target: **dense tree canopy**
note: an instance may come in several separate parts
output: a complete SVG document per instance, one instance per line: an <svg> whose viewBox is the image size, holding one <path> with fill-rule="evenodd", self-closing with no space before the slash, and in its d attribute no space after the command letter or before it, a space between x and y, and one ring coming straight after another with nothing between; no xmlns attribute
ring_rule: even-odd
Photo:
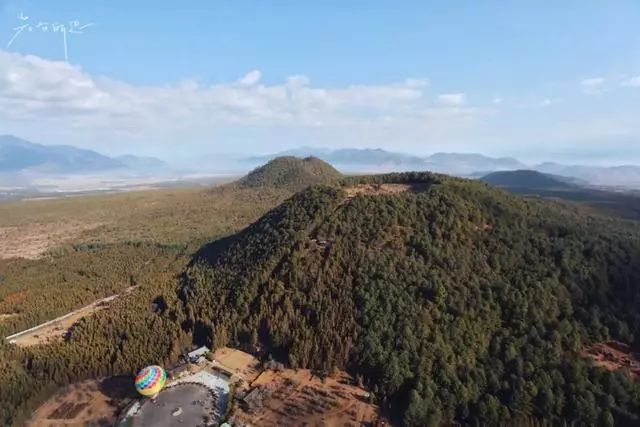
<svg viewBox="0 0 640 427"><path fill-rule="evenodd" d="M108 230L98 230L93 234L55 248L40 259L30 260L18 259L0 260L0 316L0 337L25 329L77 309L103 297L116 294L131 286L138 286L134 291L110 303L109 308L76 322L68 339L51 344L19 349L0 338L0 425L21 426L35 408L61 386L84 379L113 374L130 374L151 363L167 364L175 361L180 351L192 341L182 330L183 310L176 293L179 277L189 263L191 255L206 241L234 232L250 223L291 194L289 190L264 188L256 189L243 189L231 184L219 187L197 190L172 191L169 198L160 192L131 193L118 198L79 198L63 203L68 204L60 214L65 217L73 214L74 209L92 208L120 211L128 206L133 212L129 215L114 216ZM54 200L49 216L58 215L60 201Z"/></svg>
<svg viewBox="0 0 640 427"><path fill-rule="evenodd" d="M303 159L291 156L284 156L275 158L266 164L255 169L237 183L242 188L272 188L287 189L293 191L299 191L313 184L326 184L333 183L339 180L342 176L333 166L315 157L308 157Z"/></svg>
<svg viewBox="0 0 640 427"><path fill-rule="evenodd" d="M198 219L212 212L205 225L191 220L188 233L176 233L176 215L170 217L172 243L147 242L79 243L63 247L38 261L12 260L0 264L0 313L20 313L0 323L4 334L29 326L135 284L139 290L113 302L109 309L79 321L68 340L49 345L21 349L0 340L0 424L21 425L32 409L60 385L100 375L130 373L149 363L170 363L190 340L215 346L260 347L294 367L309 367L330 373L334 367L346 368L366 382L385 409L404 425L436 425L454 420L471 425L556 423L638 425L640 409L640 388L625 371L607 372L593 366L580 355L586 344L614 338L638 347L640 328L640 228L637 223L596 216L553 202L525 200L480 183L423 173L409 173L345 179L329 186L313 186L287 200L241 232L211 242L190 257L203 238L203 230L223 235L265 212L296 185L295 180L279 190L234 184L205 196L211 207L197 206ZM387 183L410 184L402 194L376 193L376 186ZM354 194L344 189L364 184L373 191Z"/></svg>
<svg viewBox="0 0 640 427"><path fill-rule="evenodd" d="M550 203L523 200L479 183L426 174L399 174L346 180L345 184L399 182L426 183L425 191L388 195L359 195L349 199L341 188L315 187L298 194L235 237L208 245L190 268L182 292L188 323L196 338L213 345L255 346L261 343L295 367L311 367L329 372L334 367L345 367L364 377L387 409L408 425L434 425L454 419L463 423L492 425L519 420L538 420L629 425L639 422L640 389L625 372L605 372L589 365L579 354L585 343L613 338L635 344L640 330L640 234L637 224L576 214Z"/></svg>

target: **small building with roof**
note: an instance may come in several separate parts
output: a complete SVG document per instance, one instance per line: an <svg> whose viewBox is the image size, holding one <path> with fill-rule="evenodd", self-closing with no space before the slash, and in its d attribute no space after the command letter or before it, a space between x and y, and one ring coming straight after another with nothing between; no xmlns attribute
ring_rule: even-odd
<svg viewBox="0 0 640 427"><path fill-rule="evenodd" d="M188 353L187 354L187 361L192 362L190 363L195 363L202 358L204 358L209 352L210 354L210 350L207 346L203 346Z"/></svg>

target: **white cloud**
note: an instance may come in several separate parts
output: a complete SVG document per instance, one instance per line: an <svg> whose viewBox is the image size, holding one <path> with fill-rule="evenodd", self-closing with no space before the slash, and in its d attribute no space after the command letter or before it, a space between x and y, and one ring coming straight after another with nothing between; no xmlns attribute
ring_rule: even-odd
<svg viewBox="0 0 640 427"><path fill-rule="evenodd" d="M300 124L368 118L372 119L408 108L422 99L427 82L419 79L408 79L402 82L376 85L355 85L333 88L313 87L308 77L301 75L289 76L283 84L257 85L262 75L259 70L250 71L236 82L206 85L189 80L173 85L151 86L137 86L111 79L94 77L66 62L50 61L39 58L0 51L0 118L12 120L73 119L79 125L93 126L98 125L132 127L166 123L172 119L204 120L221 123L295 123Z"/></svg>
<svg viewBox="0 0 640 427"><path fill-rule="evenodd" d="M589 78L581 79L580 84L584 93L589 94L595 94L603 92L603 86L606 82L606 79L602 77L593 77Z"/></svg>
<svg viewBox="0 0 640 427"><path fill-rule="evenodd" d="M97 144L119 144L121 150L130 150L131 141L144 141L149 144L169 144L175 141L186 144L190 141L211 141L215 135L232 135L242 141L241 133L258 141L270 132L274 135L301 135L305 138L325 134L329 145L345 139L368 141L372 144L399 140L446 139L446 135L457 135L493 112L467 105L465 94L442 94L434 106L425 95L430 82L423 78L411 78L383 84L355 84L335 87L315 85L308 76L293 74L280 83L269 84L261 83L262 73L255 69L236 80L225 83L207 84L191 79L163 85L136 85L110 78L91 75L81 68L62 61L52 61L33 56L16 54L0 50L0 133L11 132L45 142L67 142L92 147L93 141Z"/></svg>
<svg viewBox="0 0 640 427"><path fill-rule="evenodd" d="M492 99L492 103L498 105L502 103L503 101L504 100L500 97L495 97Z"/></svg>
<svg viewBox="0 0 640 427"><path fill-rule="evenodd" d="M623 86L629 86L636 87L640 87L640 75L631 78L623 82Z"/></svg>
<svg viewBox="0 0 640 427"><path fill-rule="evenodd" d="M261 71L256 69L249 72L244 76L240 79L238 81L239 84L245 86L252 86L258 83L262 76Z"/></svg>
<svg viewBox="0 0 640 427"><path fill-rule="evenodd" d="M437 100L438 104L445 106L460 106L466 104L466 95L463 93L451 93L447 94L442 94L438 96Z"/></svg>
<svg viewBox="0 0 640 427"><path fill-rule="evenodd" d="M420 108L428 82L424 79L407 79L401 82L375 85L352 85L341 87L315 87L307 76L295 75L288 77L283 84L266 85L258 84L262 75L259 70L252 70L235 82L205 85L192 80L183 81L173 85L151 86L136 86L122 81L91 76L81 69L66 62L45 60L34 56L26 56L0 51L0 118L7 120L70 120L76 126L94 127L99 126L128 130L139 130L147 126L165 126L172 121L179 120L183 123L205 120L210 123L278 124L315 125L319 123L345 123L351 121L371 121L403 114ZM442 100L451 105L461 105L464 101L464 94L441 95Z"/></svg>

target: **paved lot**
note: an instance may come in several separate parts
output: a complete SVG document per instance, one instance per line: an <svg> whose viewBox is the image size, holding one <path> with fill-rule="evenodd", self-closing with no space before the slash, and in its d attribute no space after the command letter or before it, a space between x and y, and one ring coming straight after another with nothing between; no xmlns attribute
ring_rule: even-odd
<svg viewBox="0 0 640 427"><path fill-rule="evenodd" d="M205 426L205 416L209 420L214 419L214 413L217 408L217 403L213 395L206 387L196 384L180 384L165 390L158 396L156 402L146 401L139 411L133 422L133 426L157 427L174 426Z"/></svg>

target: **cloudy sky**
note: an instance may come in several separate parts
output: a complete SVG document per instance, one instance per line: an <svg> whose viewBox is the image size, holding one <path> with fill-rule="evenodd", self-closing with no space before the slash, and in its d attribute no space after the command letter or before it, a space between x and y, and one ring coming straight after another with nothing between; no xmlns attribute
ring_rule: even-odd
<svg viewBox="0 0 640 427"><path fill-rule="evenodd" d="M0 0L0 134L12 134L46 144L68 143L115 155L127 152L155 155L174 162L219 153L234 155L266 153L301 146L336 147L378 147L422 155L440 151L458 151L517 156L525 161L555 160L607 164L640 163L640 3L636 0L583 0L514 2L494 1L316 1L203 1L175 2L107 0Z"/></svg>

